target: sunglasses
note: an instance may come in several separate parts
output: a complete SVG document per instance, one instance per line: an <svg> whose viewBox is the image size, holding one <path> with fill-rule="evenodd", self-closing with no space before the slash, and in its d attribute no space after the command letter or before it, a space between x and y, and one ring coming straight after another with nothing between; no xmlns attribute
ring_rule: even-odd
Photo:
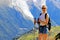
<svg viewBox="0 0 60 40"><path fill-rule="evenodd" d="M45 9L47 8L43 8L41 9Z"/></svg>

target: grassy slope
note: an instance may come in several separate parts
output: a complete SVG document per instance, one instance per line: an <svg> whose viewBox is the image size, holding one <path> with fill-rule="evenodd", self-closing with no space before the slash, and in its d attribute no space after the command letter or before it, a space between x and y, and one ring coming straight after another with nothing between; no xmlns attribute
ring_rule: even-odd
<svg viewBox="0 0 60 40"><path fill-rule="evenodd" d="M60 32L60 27L58 26L56 27L52 27L49 38L51 39L49 40L54 40L56 35Z"/></svg>
<svg viewBox="0 0 60 40"><path fill-rule="evenodd" d="M36 40L36 39L38 36L38 31L34 32L34 31L31 33L29 33L24 35L17 40ZM60 27L52 27L51 31L50 32L49 38L50 40L54 40L55 35L60 32Z"/></svg>

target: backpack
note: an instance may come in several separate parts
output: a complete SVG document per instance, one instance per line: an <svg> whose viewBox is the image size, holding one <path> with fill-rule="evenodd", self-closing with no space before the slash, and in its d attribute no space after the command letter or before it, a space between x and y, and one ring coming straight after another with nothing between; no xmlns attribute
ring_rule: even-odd
<svg viewBox="0 0 60 40"><path fill-rule="evenodd" d="M49 32L51 29L51 21L49 16L49 20L47 25L48 27ZM45 15L45 20L46 18L47 12ZM40 15L41 17L42 12Z"/></svg>

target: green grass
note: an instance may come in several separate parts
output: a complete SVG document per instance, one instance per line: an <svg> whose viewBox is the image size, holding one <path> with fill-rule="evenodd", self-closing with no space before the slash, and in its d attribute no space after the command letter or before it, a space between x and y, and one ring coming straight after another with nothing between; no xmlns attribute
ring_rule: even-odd
<svg viewBox="0 0 60 40"><path fill-rule="evenodd" d="M25 34L18 39L19 40L36 40L36 39L38 36L38 31L33 32L35 31L32 32L32 33ZM50 35L49 36L50 40L53 40L55 36L56 35L58 35L56 34L60 32L60 27L58 26L56 27L52 27L51 32L50 30Z"/></svg>
<svg viewBox="0 0 60 40"><path fill-rule="evenodd" d="M56 27L52 27L52 28L50 32L51 35L49 37L54 39L56 35L60 32L60 27L58 26Z"/></svg>

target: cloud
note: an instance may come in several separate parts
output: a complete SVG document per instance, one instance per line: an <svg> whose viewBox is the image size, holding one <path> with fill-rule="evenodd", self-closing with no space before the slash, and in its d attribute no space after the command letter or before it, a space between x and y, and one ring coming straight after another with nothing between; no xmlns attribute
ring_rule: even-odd
<svg viewBox="0 0 60 40"><path fill-rule="evenodd" d="M60 9L60 0L50 0L56 7Z"/></svg>
<svg viewBox="0 0 60 40"><path fill-rule="evenodd" d="M0 5L9 5L12 1L13 0L0 0Z"/></svg>
<svg viewBox="0 0 60 40"><path fill-rule="evenodd" d="M35 6L40 10L41 10L42 5L46 5L46 0L33 0Z"/></svg>
<svg viewBox="0 0 60 40"><path fill-rule="evenodd" d="M26 0L28 1L25 0L27 3L29 7L29 9L33 9L32 4L33 6L33 0Z"/></svg>
<svg viewBox="0 0 60 40"><path fill-rule="evenodd" d="M24 30L29 30L26 28L18 28L23 31Z"/></svg>
<svg viewBox="0 0 60 40"><path fill-rule="evenodd" d="M30 11L29 7L27 3L28 0L1 0L0 3L0 5L8 6L13 8L14 6L15 8L15 9L21 12L24 18L29 20L34 21L34 18L31 12Z"/></svg>
<svg viewBox="0 0 60 40"><path fill-rule="evenodd" d="M34 18L31 12L30 11L29 7L26 1L28 0L24 1L26 0L14 0L16 1L12 1L12 5L19 11L20 11L25 19L30 19L28 20L34 21Z"/></svg>
<svg viewBox="0 0 60 40"><path fill-rule="evenodd" d="M46 5L46 0L25 0L29 5L30 8L32 8L32 4L34 4L41 12L41 9L42 5Z"/></svg>

